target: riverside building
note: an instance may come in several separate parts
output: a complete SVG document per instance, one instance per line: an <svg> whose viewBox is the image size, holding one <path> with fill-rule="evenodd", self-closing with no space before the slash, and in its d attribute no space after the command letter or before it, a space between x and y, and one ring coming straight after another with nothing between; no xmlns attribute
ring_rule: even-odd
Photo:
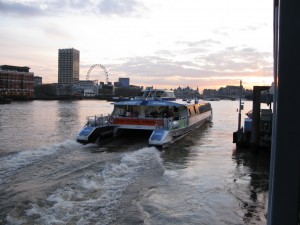
<svg viewBox="0 0 300 225"><path fill-rule="evenodd" d="M78 81L79 81L79 72L80 56L80 52L77 50L73 48L68 48L70 49L59 49L58 52L58 84L73 84Z"/></svg>
<svg viewBox="0 0 300 225"><path fill-rule="evenodd" d="M30 68L25 66L23 67L8 65L1 65L0 68L0 96L15 99L25 99L34 97L34 73L30 72L29 73Z"/></svg>

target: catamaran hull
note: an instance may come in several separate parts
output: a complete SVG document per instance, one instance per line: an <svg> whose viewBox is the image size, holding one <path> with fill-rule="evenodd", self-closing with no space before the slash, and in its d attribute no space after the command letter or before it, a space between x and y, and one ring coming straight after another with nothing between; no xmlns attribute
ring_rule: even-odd
<svg viewBox="0 0 300 225"><path fill-rule="evenodd" d="M186 127L173 130L170 131L165 129L160 129L154 130L149 139L149 145L154 146L156 146L164 148L168 146L192 131L198 128L204 124L206 122L211 120L212 116L212 112L208 111L199 116L194 118L189 121L190 125Z"/></svg>
<svg viewBox="0 0 300 225"><path fill-rule="evenodd" d="M89 143L94 143L98 141L96 140L102 139L113 136L114 131L113 126L107 126L91 127L87 126L83 128L77 137L77 141L80 143L86 144Z"/></svg>

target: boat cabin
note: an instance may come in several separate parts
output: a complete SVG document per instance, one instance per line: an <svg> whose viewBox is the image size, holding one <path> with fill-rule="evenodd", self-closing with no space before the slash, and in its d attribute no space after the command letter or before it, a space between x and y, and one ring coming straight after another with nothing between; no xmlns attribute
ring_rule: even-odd
<svg viewBox="0 0 300 225"><path fill-rule="evenodd" d="M176 100L176 98L174 92L175 91L164 89L156 89L148 88L144 90L142 90L141 95L141 96L135 98L135 100L141 100L139 99L148 100L159 100L168 101L172 101Z"/></svg>
<svg viewBox="0 0 300 225"><path fill-rule="evenodd" d="M185 105L179 104L174 102L154 101L133 100L133 101L120 102L115 104L113 112L112 111L112 116L119 117L125 117L148 118L170 118L179 119L179 117L186 117L188 116L188 112Z"/></svg>

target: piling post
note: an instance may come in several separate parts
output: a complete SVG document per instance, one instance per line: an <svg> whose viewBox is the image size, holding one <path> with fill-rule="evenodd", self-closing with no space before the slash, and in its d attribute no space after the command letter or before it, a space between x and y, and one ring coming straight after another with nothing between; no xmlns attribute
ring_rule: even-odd
<svg viewBox="0 0 300 225"><path fill-rule="evenodd" d="M260 118L261 100L261 91L266 90L267 90L271 87L267 86L254 86L253 91L253 105L252 109L253 111L251 135L251 139L250 143L253 148L255 149L259 146L260 132Z"/></svg>
<svg viewBox="0 0 300 225"><path fill-rule="evenodd" d="M240 91L239 96L239 108L238 123L238 133L241 129L241 116L242 104L241 100L242 94L242 81L240 81L240 88L239 93Z"/></svg>
<svg viewBox="0 0 300 225"><path fill-rule="evenodd" d="M252 120L251 139L251 146L255 148L258 146L259 142L259 132L260 114L260 95L261 95L260 91L260 87L256 86L254 86L253 93L253 104L252 111L253 109Z"/></svg>

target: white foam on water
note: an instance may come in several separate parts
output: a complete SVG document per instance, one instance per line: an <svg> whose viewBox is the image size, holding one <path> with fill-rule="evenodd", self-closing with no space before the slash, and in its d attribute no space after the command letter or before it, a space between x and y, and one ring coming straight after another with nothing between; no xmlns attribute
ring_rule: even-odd
<svg viewBox="0 0 300 225"><path fill-rule="evenodd" d="M144 170L157 168L159 164L162 168L162 162L159 151L152 147L150 148L144 148L137 151L122 154L118 163L107 163L98 173L92 174L88 174L72 183L58 189L52 194L42 203L31 203L30 207L26 212L26 221L34 221L34 224L78 224L82 225L89 224L108 224L114 221L117 215L117 210L125 190L140 177L142 177Z"/></svg>
<svg viewBox="0 0 300 225"><path fill-rule="evenodd" d="M8 215L6 218L6 224L9 225L20 225L25 224L25 221L19 218L16 218L12 216Z"/></svg>
<svg viewBox="0 0 300 225"><path fill-rule="evenodd" d="M178 171L170 170L166 170L165 169L164 174L167 178L173 179L178 177L179 175L180 177L180 173Z"/></svg>
<svg viewBox="0 0 300 225"><path fill-rule="evenodd" d="M90 178L84 178L78 182L78 185L83 189L85 189L89 191L95 191L99 190L99 182Z"/></svg>
<svg viewBox="0 0 300 225"><path fill-rule="evenodd" d="M87 149L91 148L92 147L97 147L99 146L95 143L89 143L87 144L82 145L81 143L82 147L82 148Z"/></svg>
<svg viewBox="0 0 300 225"><path fill-rule="evenodd" d="M17 153L13 154L3 157L0 158L0 184L2 184L8 182L11 176L16 173L21 169L30 165L38 162L41 160L45 157L55 154L64 150L70 150L75 148L79 148L81 145L78 143L72 140L68 140L61 143L56 143L51 145L43 146L40 147L36 149L24 150Z"/></svg>

